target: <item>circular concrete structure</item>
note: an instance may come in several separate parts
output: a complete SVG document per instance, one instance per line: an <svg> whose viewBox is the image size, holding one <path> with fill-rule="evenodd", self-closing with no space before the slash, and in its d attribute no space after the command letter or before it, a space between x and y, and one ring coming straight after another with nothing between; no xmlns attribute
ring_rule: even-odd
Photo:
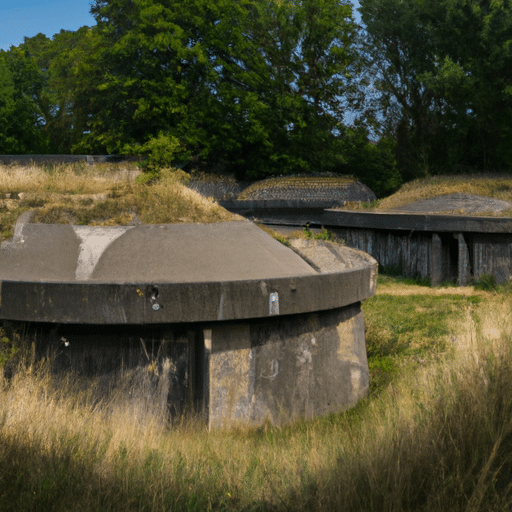
<svg viewBox="0 0 512 512"><path fill-rule="evenodd" d="M183 404L191 396L204 407L209 425L258 424L268 419L277 424L301 417L332 412L354 405L368 391L368 371L364 335L364 322L359 302L375 294L377 263L365 253L325 241L293 240L290 247L285 246L248 221L207 224L143 225L129 227L103 227L31 224L27 215L19 219L12 242L3 242L0 254L0 319L56 326L73 347L78 346L80 351L93 350L105 329L112 351L118 343L115 332L119 328L119 337L144 345L143 337L159 341L166 349L159 353L174 363L163 366L176 373L167 381L175 383L173 392Z"/></svg>
<svg viewBox="0 0 512 512"><path fill-rule="evenodd" d="M17 227L13 242L2 244L0 259L0 318L21 321L96 324L148 324L230 320L266 317L279 305L279 313L284 315L338 308L365 299L374 293L375 281L369 257L363 253L340 247L339 252L346 253L345 260L351 260L351 267L337 266L324 273L323 266L326 262L314 264L314 255L309 256L310 264L301 256L302 246L296 252L275 240L251 222L242 221L212 224L143 225L131 227L98 227L25 223ZM271 297L278 297L273 307ZM332 261L339 261L332 252Z"/></svg>

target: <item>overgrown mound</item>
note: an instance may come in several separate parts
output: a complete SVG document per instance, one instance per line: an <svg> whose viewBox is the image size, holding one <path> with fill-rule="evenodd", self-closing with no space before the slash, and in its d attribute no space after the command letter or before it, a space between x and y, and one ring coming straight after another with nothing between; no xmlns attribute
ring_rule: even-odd
<svg viewBox="0 0 512 512"><path fill-rule="evenodd" d="M301 201L309 202L316 201L323 201L328 206L343 205L349 202L373 202L376 198L375 194L367 187L351 176L293 176L291 177L283 177L271 178L254 183L243 191L239 196L238 200L268 200Z"/></svg>
<svg viewBox="0 0 512 512"><path fill-rule="evenodd" d="M142 223L149 224L193 222L207 223L233 220L237 217L228 212L210 198L206 198L186 186L187 175L181 171L163 170L158 180L151 184L145 183L143 179L133 179L131 172L123 167L109 166L88 166L84 163L68 165L55 165L38 167L0 166L0 230L4 239L12 237L15 221L23 211L36 209L32 222L49 223L62 223L84 225L105 225L110 226Z"/></svg>
<svg viewBox="0 0 512 512"><path fill-rule="evenodd" d="M475 174L477 175L443 176L437 176L418 179L405 184L394 194L380 201L377 207L380 210L396 210L415 203L442 196L461 194L491 198L498 200L512 202L512 175ZM512 209L503 209L498 214L502 216L511 216ZM461 211L454 211L453 213L469 214L471 212ZM475 213L481 214L483 212L479 211ZM490 207L489 213L493 213Z"/></svg>

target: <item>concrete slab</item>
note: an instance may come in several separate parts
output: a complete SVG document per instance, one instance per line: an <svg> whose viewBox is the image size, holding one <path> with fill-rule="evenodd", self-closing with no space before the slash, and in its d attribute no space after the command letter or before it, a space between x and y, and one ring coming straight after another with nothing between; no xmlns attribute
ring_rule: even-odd
<svg viewBox="0 0 512 512"><path fill-rule="evenodd" d="M183 283L191 282L230 281L309 275L314 275L315 271L303 259L248 221L212 224L141 225L134 227L102 227L32 224L24 225L17 240L10 244L5 244L0 254L0 280L14 280L56 281L63 282L79 280L114 283L161 282Z"/></svg>
<svg viewBox="0 0 512 512"><path fill-rule="evenodd" d="M27 223L22 229L16 229L20 234L14 238L13 243L3 243L0 255L0 280L8 279L26 281L74 281L79 252L80 242L71 225L40 225Z"/></svg>
<svg viewBox="0 0 512 512"><path fill-rule="evenodd" d="M177 283L223 281L233 281L309 275L314 275L315 271L304 260L250 222L246 221L209 224L189 224L143 225L133 228L106 248L91 276L94 281L123 282L172 282Z"/></svg>
<svg viewBox="0 0 512 512"><path fill-rule="evenodd" d="M320 273L328 273L349 272L366 268L374 261L367 253L356 249L352 249L348 250L344 245L321 240L299 239L292 239L290 242L292 248L307 262ZM376 287L376 274L372 277L371 286Z"/></svg>

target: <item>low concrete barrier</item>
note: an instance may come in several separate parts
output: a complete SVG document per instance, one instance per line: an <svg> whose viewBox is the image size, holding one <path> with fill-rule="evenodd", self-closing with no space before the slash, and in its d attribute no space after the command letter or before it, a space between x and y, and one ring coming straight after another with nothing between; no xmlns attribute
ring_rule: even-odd
<svg viewBox="0 0 512 512"><path fill-rule="evenodd" d="M98 163L113 163L127 161L135 162L141 159L138 157L127 157L119 155L45 155L36 154L32 155L0 155L0 164L5 165L20 165L24 166L33 164L37 165L52 164L68 164L80 162L85 162L91 165Z"/></svg>

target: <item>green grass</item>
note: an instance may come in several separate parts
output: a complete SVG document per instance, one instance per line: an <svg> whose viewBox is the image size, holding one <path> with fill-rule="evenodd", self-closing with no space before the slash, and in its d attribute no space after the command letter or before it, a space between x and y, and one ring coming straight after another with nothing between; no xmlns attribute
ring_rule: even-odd
<svg viewBox="0 0 512 512"><path fill-rule="evenodd" d="M400 375L400 368L424 364L446 354L451 348L450 338L454 322L461 321L468 309L482 300L480 296L471 296L467 297L456 295L437 296L416 294L410 296L388 295L384 292L367 300L363 308L365 313L367 350L371 379L371 389L377 391L390 383L392 379ZM400 279L402 285L409 284Z"/></svg>
<svg viewBox="0 0 512 512"><path fill-rule="evenodd" d="M92 400L95 383L77 375L57 376L46 370L45 362L37 364L33 359L9 382L0 379L0 508L4 511L89 511L192 510L259 511L503 511L512 509L512 353L511 349L512 295L468 289L432 289L385 277L379 284L378 295L364 303L369 360L373 381L370 395L351 410L278 428L267 424L259 428L207 432L199 418L188 416L170 430L156 400L148 400L131 379L129 389L120 384L107 400Z"/></svg>

